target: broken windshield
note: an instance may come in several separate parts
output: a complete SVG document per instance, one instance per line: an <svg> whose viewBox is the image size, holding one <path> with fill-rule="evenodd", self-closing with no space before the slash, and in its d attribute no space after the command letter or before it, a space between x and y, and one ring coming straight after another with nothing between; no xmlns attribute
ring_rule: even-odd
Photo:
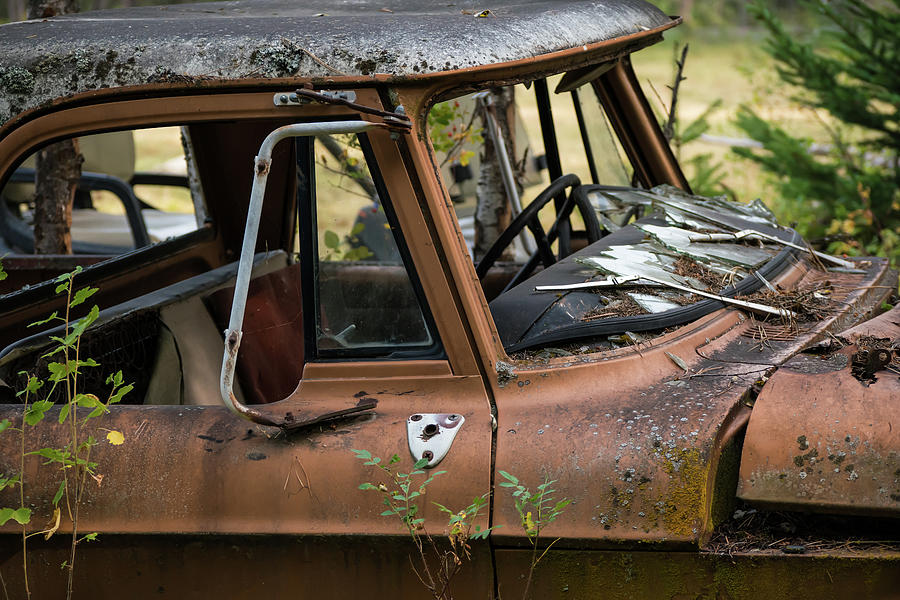
<svg viewBox="0 0 900 600"><path fill-rule="evenodd" d="M595 203L614 213L637 207L635 214L647 214L628 226L621 226L598 242L532 277L529 281L495 299L489 304L506 350L511 351L594 338L594 350L630 344L671 327L682 325L727 305L736 305L757 315L794 319L799 316L789 306L757 296L777 290L771 281L799 255L812 256L795 232L779 227L761 201L747 205L720 198L696 197L670 186L659 186L650 191L583 185L589 197L606 200L605 204ZM836 269L846 270L854 264L828 256ZM751 299L737 297L757 292Z"/></svg>

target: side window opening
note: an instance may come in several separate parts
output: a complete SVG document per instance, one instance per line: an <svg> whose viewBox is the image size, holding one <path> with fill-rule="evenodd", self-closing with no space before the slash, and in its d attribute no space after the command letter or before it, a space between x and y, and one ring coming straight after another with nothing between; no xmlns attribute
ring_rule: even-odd
<svg viewBox="0 0 900 600"><path fill-rule="evenodd" d="M294 391L309 360L389 360L445 357L389 200L389 196L365 136L344 139L316 140L305 138L280 144L274 153L268 190L284 198L283 208L273 201L268 218L285 222L268 224L272 232L285 228L284 249L270 248L263 237L263 249L255 255L234 390L239 401L250 405L282 400ZM104 376L84 382L100 393L107 370L120 370L136 385L126 404L221 404L218 385L224 339L234 292L237 261L202 267L195 261L176 265L170 277L134 275L146 289L130 296L113 293L113 302L105 302L103 284L96 297L101 317L85 332L84 347L104 367ZM246 215L247 198L242 191L252 180L252 169L214 169L240 152L255 153L258 148L228 148L278 127L283 122L251 122L192 124L202 178L213 217L230 220L215 225L233 238L244 230L236 215ZM123 181L136 181L128 169L152 171L164 184L179 176L175 192L148 194L141 187L158 188L154 181L140 181L134 196L146 201L141 210L183 216L185 230L196 231L198 220L182 157L168 156L162 144L181 152L180 128L146 130L153 153L142 162L140 149L142 132L124 132L118 141L136 145L135 157L122 156L122 169L109 168L109 175ZM51 330L24 330L0 346L0 379L15 381L17 371L34 368L46 352ZM127 218L113 192L90 189L90 210L107 217ZM36 302L41 319L58 307L52 286L42 285L44 292ZM132 265L137 254L152 254L167 245L157 244L137 252L122 247L123 255L104 268L111 271L119 261ZM0 298L0 303L13 304L23 291ZM27 193L15 208L27 215ZM303 145L310 145L309 162L300 160ZM164 253L146 263L147 268L170 255ZM5 187L4 197L12 196L16 181ZM173 233L175 241L194 235ZM204 243L220 244L213 235ZM217 178L212 186L206 179L211 175Z"/></svg>
<svg viewBox="0 0 900 600"><path fill-rule="evenodd" d="M77 138L79 151L83 158L81 173L73 204L71 230L73 253L112 255L195 231L203 224L202 203L191 190L184 148L186 143L179 127L160 128L86 135ZM23 161L3 190L0 212L0 242L9 253L33 253L35 153Z"/></svg>

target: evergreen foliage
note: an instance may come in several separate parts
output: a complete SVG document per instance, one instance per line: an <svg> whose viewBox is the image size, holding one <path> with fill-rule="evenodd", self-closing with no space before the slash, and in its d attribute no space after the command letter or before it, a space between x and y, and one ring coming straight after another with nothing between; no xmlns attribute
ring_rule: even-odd
<svg viewBox="0 0 900 600"><path fill-rule="evenodd" d="M900 53L900 0L892 0L876 5L859 0L830 3L824 0L806 0L807 4L818 9L830 27L817 39L817 48L811 43L797 40L761 1L749 8L770 33L765 48L776 60L780 79L800 89L795 101L808 108L826 111L839 125L827 128L832 142L824 158L811 155L812 140L800 138L766 121L745 106L738 112L737 125L764 146L762 152L736 147L734 152L761 165L765 171L773 175L789 218L797 220L800 231L809 238L826 238L830 252L887 255L895 265L900 263Z"/></svg>

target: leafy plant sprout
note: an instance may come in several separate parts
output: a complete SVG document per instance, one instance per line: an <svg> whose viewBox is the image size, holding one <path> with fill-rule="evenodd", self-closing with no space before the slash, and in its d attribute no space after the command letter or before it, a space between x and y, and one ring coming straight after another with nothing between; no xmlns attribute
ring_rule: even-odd
<svg viewBox="0 0 900 600"><path fill-rule="evenodd" d="M46 319L33 323L29 327L60 321L64 325L62 337L49 336L57 345L40 358L55 359L47 364L48 375L45 380L24 371L20 373L26 380L25 387L16 395L23 398L23 420L20 428L7 419L0 422L0 432L8 429L19 434L21 442L19 473L9 476L0 476L0 490L14 485L19 487L19 507L0 509L0 526L12 518L22 526L23 564L25 595L30 598L27 565L27 539L36 535L44 535L47 540L59 529L61 518L61 501L72 526L69 558L61 565L68 570L66 597L72 598L76 550L79 543L96 540L96 532L79 536L78 525L79 513L89 476L99 485L103 476L97 472L98 463L90 461L91 451L99 442L83 429L89 421L109 412L109 406L119 402L134 386L125 382L121 370L107 377L106 382L111 388L106 401L101 401L95 394L79 392L79 376L83 368L95 368L101 366L94 359L80 356L81 339L85 331L99 316L99 309L95 304L84 317L72 322L70 312L97 292L98 288L86 287L74 290L74 277L83 270L78 266L74 271L58 276L56 293L67 296L64 317L55 312ZM25 460L28 455L44 459L43 465L55 465L63 476L52 500L54 509L51 525L42 530L29 532L28 527L33 516L31 509L25 506ZM54 403L49 396L61 385L66 400L61 404L57 422L68 427L68 438L65 445L59 448L45 447L34 450L27 450L27 428L39 426ZM121 432L109 430L106 437L111 445L120 445L125 441ZM43 398L32 400L48 382L51 388ZM79 408L90 412L79 416Z"/></svg>
<svg viewBox="0 0 900 600"><path fill-rule="evenodd" d="M435 104L428 113L429 136L435 151L445 155L440 166L442 167L448 163L466 166L476 153L468 147L484 142L480 128L474 126L474 121L477 116L477 111L466 111L457 99Z"/></svg>
<svg viewBox="0 0 900 600"><path fill-rule="evenodd" d="M414 562L413 570L435 600L452 598L450 583L467 559L471 558L469 540L486 539L492 528L482 529L473 523L480 511L487 503L488 494L474 498L470 505L459 511L454 511L433 501L437 508L448 515L448 531L449 550L442 549L426 529L424 517L420 516L420 500L426 493L427 487L434 479L447 471L424 471L429 459L424 458L414 463L412 471L406 474L393 467L402 460L395 454L384 464L381 458L375 457L367 450L353 450L357 458L364 461L364 465L377 468L386 479L379 483L363 482L358 489L375 491L381 494L383 503L386 508L380 515L399 519L409 533L418 553L418 568ZM437 563L436 569L429 561L430 556Z"/></svg>
<svg viewBox="0 0 900 600"><path fill-rule="evenodd" d="M555 501L552 496L556 491L550 487L556 482L547 478L533 492L519 482L518 478L500 469L499 474L507 481L499 482L500 487L509 488L514 499L517 512L521 520L521 525L527 536L532 547L532 556L523 594L523 598L527 598L535 569L539 563L558 539L554 540L538 556L538 543L542 530L559 516L571 501L569 498Z"/></svg>
<svg viewBox="0 0 900 600"><path fill-rule="evenodd" d="M385 465L381 458L373 456L368 450L353 449L354 454L368 466L376 467L387 479L379 483L365 482L359 485L359 489L380 492L385 509L380 516L396 517L405 526L417 549L419 566L412 566L418 578L436 600L452 598L450 583L466 559L471 559L469 540L486 539L490 532L500 525L482 529L473 523L479 513L486 505L490 492L475 498L469 506L456 512L436 502L431 503L448 515L448 539L451 549L442 551L425 527L425 519L420 514L419 502L433 479L447 471L434 471L429 474L423 469L429 461L425 457L415 463L411 472L403 473L393 467L402 459L395 453ZM554 500L552 485L556 482L547 478L532 492L513 475L501 470L500 475L507 481L499 482L500 487L509 488L524 531L532 547L532 555L522 598L527 598L536 567L559 538L555 539L538 555L540 537L544 528L558 518L570 503L570 499ZM438 568L430 567L428 561L429 554L437 560Z"/></svg>

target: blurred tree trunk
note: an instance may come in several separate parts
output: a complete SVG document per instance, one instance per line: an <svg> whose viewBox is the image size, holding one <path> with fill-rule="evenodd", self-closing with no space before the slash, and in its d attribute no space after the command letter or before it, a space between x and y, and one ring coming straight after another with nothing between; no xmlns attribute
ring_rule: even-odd
<svg viewBox="0 0 900 600"><path fill-rule="evenodd" d="M7 18L11 21L17 21L22 19L25 14L25 9L24 0L7 0Z"/></svg>
<svg viewBox="0 0 900 600"><path fill-rule="evenodd" d="M72 253L71 232L72 206L76 189L81 173L82 158L76 138L52 144L37 153L35 173L34 250L35 254L68 254ZM79 11L77 0L28 0L28 19L45 18Z"/></svg>
<svg viewBox="0 0 900 600"><path fill-rule="evenodd" d="M483 153L480 159L480 168L476 191L475 236L474 252L476 261L481 259L511 221L510 201L507 197L496 149L487 131L488 121L483 117L484 138ZM514 87L508 86L501 88L495 88L490 91L493 103L493 107L511 163L515 163L516 152L515 145L515 110ZM504 255L501 260L509 259L511 256Z"/></svg>
<svg viewBox="0 0 900 600"><path fill-rule="evenodd" d="M53 16L78 12L78 0L28 0L28 19L48 18Z"/></svg>
<svg viewBox="0 0 900 600"><path fill-rule="evenodd" d="M75 192L81 173L81 165L83 158L79 151L77 138L53 144L39 151L36 158L35 183L34 236L34 253L39 254L68 254L72 253L71 240L71 229L72 207Z"/></svg>

